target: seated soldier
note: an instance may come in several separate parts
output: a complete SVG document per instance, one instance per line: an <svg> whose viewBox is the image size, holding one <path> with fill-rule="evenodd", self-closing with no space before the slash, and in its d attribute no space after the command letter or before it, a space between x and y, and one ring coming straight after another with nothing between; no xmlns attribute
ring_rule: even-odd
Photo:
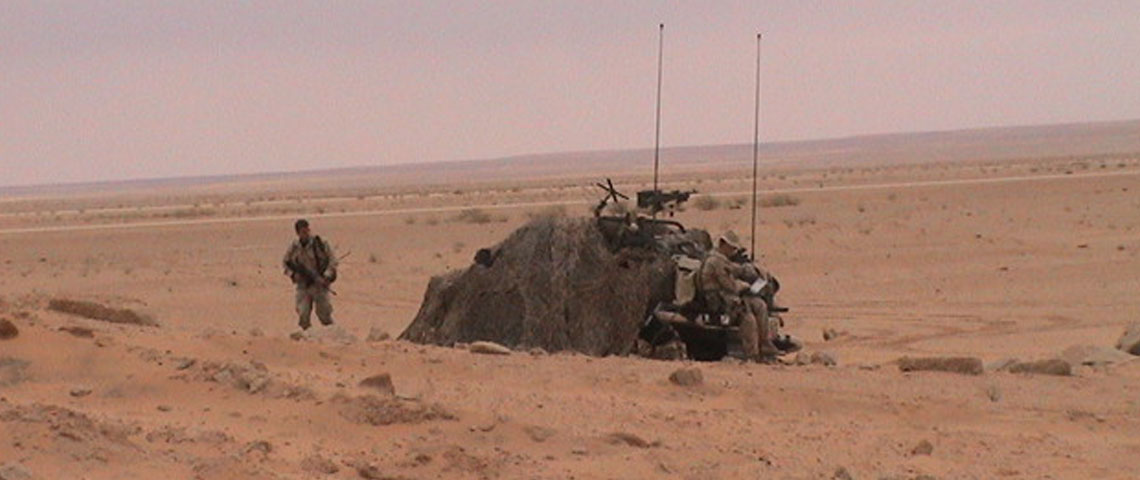
<svg viewBox="0 0 1140 480"><path fill-rule="evenodd" d="M749 290L750 284L741 279L751 275L769 275L755 266L752 272L746 265L735 262L730 259L741 250L736 234L729 230L718 239L716 246L701 266L699 277L700 294L709 310L727 313L734 324L738 325L743 349L747 358L764 363L774 362L779 352L772 341L771 326L768 317L768 305L761 296L753 295L742 296Z"/></svg>

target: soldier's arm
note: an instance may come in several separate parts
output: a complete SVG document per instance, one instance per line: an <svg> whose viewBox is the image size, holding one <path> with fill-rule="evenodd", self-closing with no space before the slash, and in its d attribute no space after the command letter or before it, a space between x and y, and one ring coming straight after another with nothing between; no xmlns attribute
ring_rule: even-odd
<svg viewBox="0 0 1140 480"><path fill-rule="evenodd" d="M335 281L337 277L337 269L339 261L331 244L322 238L323 247L328 257L328 263L325 270L322 274L323 278L327 283L331 283Z"/></svg>

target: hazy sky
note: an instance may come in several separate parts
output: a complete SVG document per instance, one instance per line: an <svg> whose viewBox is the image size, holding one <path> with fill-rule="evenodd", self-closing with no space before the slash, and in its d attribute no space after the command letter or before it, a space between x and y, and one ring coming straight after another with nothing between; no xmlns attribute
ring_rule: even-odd
<svg viewBox="0 0 1140 480"><path fill-rule="evenodd" d="M239 173L482 158L540 152L653 147L658 22L666 24L662 128L662 146L752 142L756 32L764 32L762 138L768 141L821 138L871 133L1140 118L1140 1L901 0L897 1L453 1L6 1L0 2L0 185Z"/></svg>

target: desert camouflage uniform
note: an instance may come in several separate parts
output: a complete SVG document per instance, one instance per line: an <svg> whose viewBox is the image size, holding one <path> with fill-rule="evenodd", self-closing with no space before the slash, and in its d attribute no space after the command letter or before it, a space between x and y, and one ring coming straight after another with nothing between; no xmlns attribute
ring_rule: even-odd
<svg viewBox="0 0 1140 480"><path fill-rule="evenodd" d="M317 316L322 325L331 325L333 321L332 316L333 308L329 300L329 286L318 283L309 284L303 276L293 272L290 277L296 286L295 301L295 306L301 328L308 329L311 325L311 313L315 305ZM328 279L336 277L337 259L330 245L316 236L309 239L304 246L299 239L294 240L284 255L283 264L292 261L304 266ZM323 263L327 265L323 272L318 267Z"/></svg>
<svg viewBox="0 0 1140 480"><path fill-rule="evenodd" d="M739 294L751 285L739 279L748 275L747 266L734 262L718 250L714 249L701 267L699 278L702 298L710 309L728 314L732 321L739 326L742 345L745 355L752 359L761 360L773 357L779 352L772 342L772 329L768 317L768 307L762 298L755 296L743 297Z"/></svg>

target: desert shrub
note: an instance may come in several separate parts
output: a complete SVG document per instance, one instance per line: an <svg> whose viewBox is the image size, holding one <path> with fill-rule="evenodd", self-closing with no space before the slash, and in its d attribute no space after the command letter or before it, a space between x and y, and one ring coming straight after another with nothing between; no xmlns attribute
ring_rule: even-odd
<svg viewBox="0 0 1140 480"><path fill-rule="evenodd" d="M531 219L548 218L564 218L567 214L567 210L565 205L552 205L536 211L528 212L527 217Z"/></svg>
<svg viewBox="0 0 1140 480"><path fill-rule="evenodd" d="M758 202L759 206L763 208L783 207L788 206L796 206L801 202L798 198L788 194L772 194L761 198Z"/></svg>
<svg viewBox="0 0 1140 480"><path fill-rule="evenodd" d="M478 208L473 208L469 209L466 209L458 213L454 218L455 222L477 224L486 224L496 220L490 213Z"/></svg>
<svg viewBox="0 0 1140 480"><path fill-rule="evenodd" d="M694 206L699 210L706 211L715 210L721 207L721 201L714 197L709 195L701 195L695 199Z"/></svg>

